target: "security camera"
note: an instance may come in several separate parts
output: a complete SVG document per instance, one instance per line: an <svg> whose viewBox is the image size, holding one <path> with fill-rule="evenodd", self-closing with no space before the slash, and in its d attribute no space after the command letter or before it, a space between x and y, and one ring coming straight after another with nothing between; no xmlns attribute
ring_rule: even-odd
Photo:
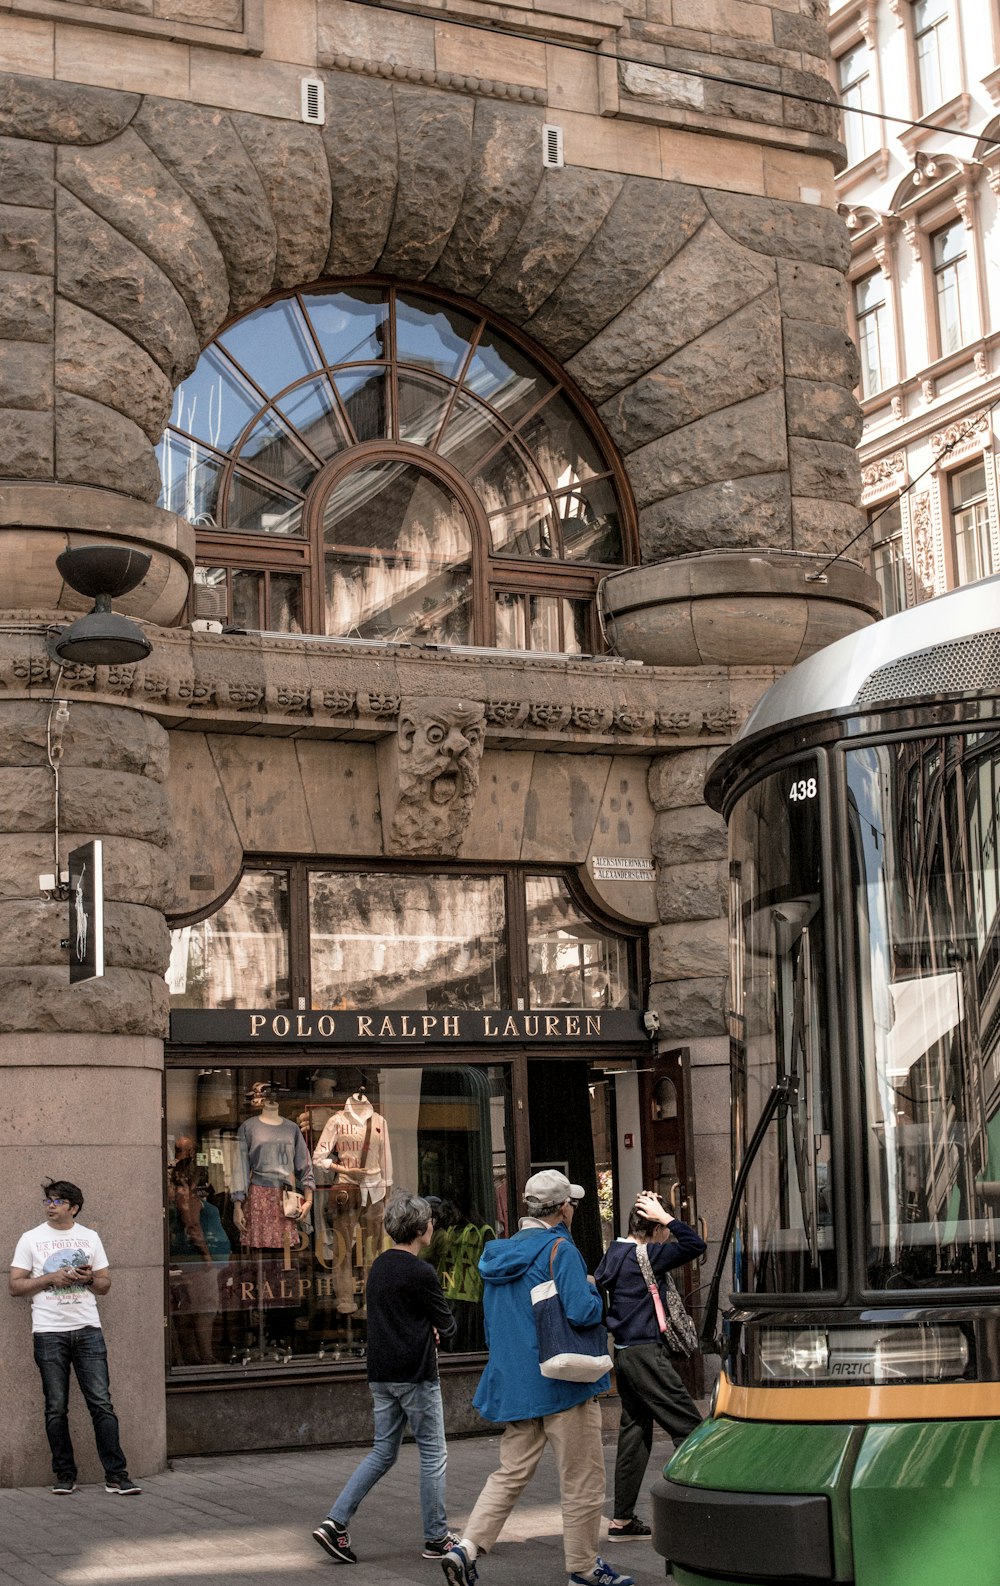
<svg viewBox="0 0 1000 1586"><path fill-rule="evenodd" d="M648 1011L643 1014L643 1024L646 1034L652 1039L659 1035L661 1026L660 1015L654 1011Z"/></svg>

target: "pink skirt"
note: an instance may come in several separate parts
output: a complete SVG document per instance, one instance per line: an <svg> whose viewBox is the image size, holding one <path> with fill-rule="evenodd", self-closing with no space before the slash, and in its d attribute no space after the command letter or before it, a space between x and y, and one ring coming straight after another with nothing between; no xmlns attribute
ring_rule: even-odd
<svg viewBox="0 0 1000 1586"><path fill-rule="evenodd" d="M287 1238L289 1248L296 1248L302 1243L298 1222L285 1217L282 1210L282 1189L278 1186L250 1184L244 1204L244 1227L242 1231L242 1243L245 1248L279 1249L284 1247Z"/></svg>

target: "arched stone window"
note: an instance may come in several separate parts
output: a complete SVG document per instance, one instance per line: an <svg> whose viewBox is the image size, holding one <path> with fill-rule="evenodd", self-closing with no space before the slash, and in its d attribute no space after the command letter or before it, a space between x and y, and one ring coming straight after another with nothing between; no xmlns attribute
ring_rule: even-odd
<svg viewBox="0 0 1000 1586"><path fill-rule="evenodd" d="M598 648L593 596L602 571L635 559L631 510L619 465L597 418L551 363L468 307L428 294L380 284L350 284L284 295L228 326L208 348L178 391L160 450L163 505L193 521L200 531L195 614L251 629L579 653Z"/></svg>

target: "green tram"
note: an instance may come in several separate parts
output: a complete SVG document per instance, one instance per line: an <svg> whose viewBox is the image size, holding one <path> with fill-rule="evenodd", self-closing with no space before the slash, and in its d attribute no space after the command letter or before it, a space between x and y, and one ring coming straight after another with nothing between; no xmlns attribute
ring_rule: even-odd
<svg viewBox="0 0 1000 1586"><path fill-rule="evenodd" d="M721 1371L710 1417L680 1448L653 1489L654 1543L680 1586L832 1582L869 1586L1000 1586L1000 576L934 600L840 641L791 670L766 694L708 779L707 798L729 821L732 966L729 1021L736 1186L722 1256L732 1280L720 1339ZM714 1293L704 1338L715 1329Z"/></svg>

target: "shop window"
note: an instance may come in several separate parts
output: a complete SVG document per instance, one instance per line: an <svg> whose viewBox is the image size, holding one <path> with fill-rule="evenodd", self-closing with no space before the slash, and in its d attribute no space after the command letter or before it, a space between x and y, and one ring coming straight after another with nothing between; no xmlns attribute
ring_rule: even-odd
<svg viewBox="0 0 1000 1586"><path fill-rule="evenodd" d="M559 372L478 315L430 296L378 285L293 294L258 309L221 334L177 391L168 428L160 445L161 504L197 525L199 568L193 614L246 628L578 653L596 646L595 590L602 571L630 559L631 513L621 471L598 420Z"/></svg>
<svg viewBox="0 0 1000 1586"><path fill-rule="evenodd" d="M997 570L994 559L986 481L986 462L980 461L972 466L954 472L949 479L949 494L955 564L955 580L958 585L969 583L988 576Z"/></svg>
<svg viewBox="0 0 1000 1586"><path fill-rule="evenodd" d="M916 0L912 8L914 47L917 70L920 112L925 115L959 92L959 79L954 20L949 13L948 0Z"/></svg>
<svg viewBox="0 0 1000 1586"><path fill-rule="evenodd" d="M197 924L186 925L173 932L170 962L166 977L173 1007L185 1008L290 1007L289 960L289 889L287 872L247 870L230 898L219 910Z"/></svg>
<svg viewBox="0 0 1000 1586"><path fill-rule="evenodd" d="M958 350L978 334L978 316L975 303L975 281L968 246L969 233L960 219L934 233L931 239L934 288L940 356Z"/></svg>
<svg viewBox="0 0 1000 1586"><path fill-rule="evenodd" d="M226 1366L249 1373L364 1360L366 1349L365 1281L372 1262L387 1245L383 1221L386 1198L394 1185L432 1198L435 1232L427 1252L458 1319L458 1335L442 1347L457 1354L484 1349L479 1258L486 1239L509 1234L511 1106L506 1068L486 1065L371 1067L312 1065L304 1068L172 1067L167 1074L167 1154L169 1361L175 1379ZM295 1225L280 1214L283 1185L313 1188L314 1200L306 1219Z"/></svg>
<svg viewBox="0 0 1000 1586"><path fill-rule="evenodd" d="M870 66L871 54L863 41L841 55L836 63L843 114L842 123L847 154L848 166L854 165L879 146L879 135L875 129L877 124L872 116L856 112L877 110L877 106Z"/></svg>
<svg viewBox="0 0 1000 1586"><path fill-rule="evenodd" d="M872 573L882 591L883 613L888 618L909 606L906 562L904 550L904 539L900 507L897 501L888 508L877 509L868 514L874 537L872 548Z"/></svg>
<svg viewBox="0 0 1000 1586"><path fill-rule="evenodd" d="M312 1000L317 1008L351 1008L450 1009L456 1007L495 1009L510 1005L504 878L497 876L455 876L317 871L308 876Z"/></svg>
<svg viewBox="0 0 1000 1586"><path fill-rule="evenodd" d="M881 270L875 270L854 284L854 301L858 346L861 364L861 386L863 398L871 396L894 383L896 376L891 322L886 279Z"/></svg>
<svg viewBox="0 0 1000 1586"><path fill-rule="evenodd" d="M631 973L627 939L600 929L574 900L565 881L556 876L532 876L525 880L528 944L529 1006L533 1008L609 1008L637 1006L634 979Z"/></svg>

